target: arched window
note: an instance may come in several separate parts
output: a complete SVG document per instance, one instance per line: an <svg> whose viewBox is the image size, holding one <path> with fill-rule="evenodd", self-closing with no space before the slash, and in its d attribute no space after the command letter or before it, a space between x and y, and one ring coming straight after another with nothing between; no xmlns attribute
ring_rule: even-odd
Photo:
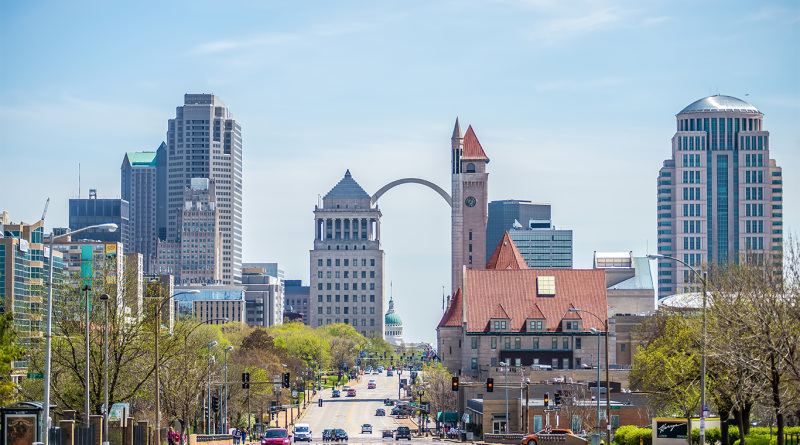
<svg viewBox="0 0 800 445"><path fill-rule="evenodd" d="M475 166L473 163L469 163L466 168L466 173L475 173Z"/></svg>

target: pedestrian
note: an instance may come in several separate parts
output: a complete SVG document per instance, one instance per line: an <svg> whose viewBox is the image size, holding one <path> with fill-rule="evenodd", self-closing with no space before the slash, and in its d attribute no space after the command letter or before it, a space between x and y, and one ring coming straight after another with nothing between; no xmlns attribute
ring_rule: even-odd
<svg viewBox="0 0 800 445"><path fill-rule="evenodd" d="M243 430L242 433L242 443L245 443L246 441L247 434L247 430Z"/></svg>
<svg viewBox="0 0 800 445"><path fill-rule="evenodd" d="M168 431L167 433L167 437L169 445L176 445L175 436L176 432L174 430L172 426L170 426Z"/></svg>

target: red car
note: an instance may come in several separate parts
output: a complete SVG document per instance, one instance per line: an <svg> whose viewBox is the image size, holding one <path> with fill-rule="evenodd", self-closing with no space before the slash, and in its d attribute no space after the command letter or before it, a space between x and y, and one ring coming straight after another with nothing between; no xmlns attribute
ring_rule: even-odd
<svg viewBox="0 0 800 445"><path fill-rule="evenodd" d="M261 441L261 445L291 445L291 436L286 429L282 428L273 428L271 429L267 429L264 433L264 435Z"/></svg>
<svg viewBox="0 0 800 445"><path fill-rule="evenodd" d="M370 381L368 384L368 389L376 389L376 383L374 381Z"/></svg>

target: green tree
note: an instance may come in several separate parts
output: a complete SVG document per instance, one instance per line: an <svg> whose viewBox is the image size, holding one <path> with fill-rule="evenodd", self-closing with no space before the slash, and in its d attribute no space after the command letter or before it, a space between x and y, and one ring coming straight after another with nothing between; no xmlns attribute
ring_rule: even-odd
<svg viewBox="0 0 800 445"><path fill-rule="evenodd" d="M12 369L12 362L21 359L24 355L24 349L16 344L17 334L14 328L13 314L11 312L0 315L0 405L5 405L13 402L17 400L17 389L11 377Z"/></svg>

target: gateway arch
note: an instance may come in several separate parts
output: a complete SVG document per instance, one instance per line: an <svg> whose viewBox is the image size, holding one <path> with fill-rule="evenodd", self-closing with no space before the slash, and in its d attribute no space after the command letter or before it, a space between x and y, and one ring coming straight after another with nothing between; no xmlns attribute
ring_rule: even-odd
<svg viewBox="0 0 800 445"><path fill-rule="evenodd" d="M389 183L378 190L371 198L371 205L375 205L379 198L392 188L402 184L413 183L423 185L430 188L439 194L448 204L452 209L452 197L444 190L442 188L431 182L423 179L415 178L404 178Z"/></svg>

